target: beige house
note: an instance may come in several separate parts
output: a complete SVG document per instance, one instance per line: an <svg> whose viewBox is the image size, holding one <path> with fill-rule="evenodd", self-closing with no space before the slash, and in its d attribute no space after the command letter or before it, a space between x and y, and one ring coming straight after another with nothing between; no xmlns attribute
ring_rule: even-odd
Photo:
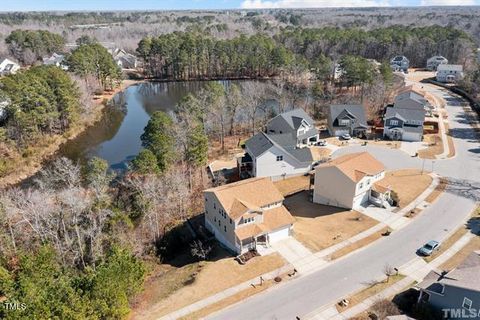
<svg viewBox="0 0 480 320"><path fill-rule="evenodd" d="M390 198L390 187L384 183L385 171L384 165L367 152L361 152L344 155L326 163L316 167L315 172L315 180L314 187L313 202L321 204L350 209L358 207L369 202L380 207L388 207Z"/></svg>
<svg viewBox="0 0 480 320"><path fill-rule="evenodd" d="M272 243L286 238L290 236L294 219L283 205L284 198L269 178L252 178L210 189L204 190L205 212L205 224L207 229L215 235L216 239L229 249L239 254L261 246L268 247Z"/></svg>

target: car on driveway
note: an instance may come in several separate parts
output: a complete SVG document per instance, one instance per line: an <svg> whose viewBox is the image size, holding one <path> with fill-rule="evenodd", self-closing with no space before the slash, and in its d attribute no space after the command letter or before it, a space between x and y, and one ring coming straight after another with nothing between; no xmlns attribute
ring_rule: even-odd
<svg viewBox="0 0 480 320"><path fill-rule="evenodd" d="M418 249L417 253L424 256L429 256L433 254L433 252L439 249L440 243L437 241L432 240L428 242L425 245Z"/></svg>
<svg viewBox="0 0 480 320"><path fill-rule="evenodd" d="M327 144L326 140L321 140L317 142L316 145L316 146L320 146L323 147L327 145Z"/></svg>
<svg viewBox="0 0 480 320"><path fill-rule="evenodd" d="M344 134L343 134L339 137L343 140L350 140L352 138L350 134L346 133Z"/></svg>

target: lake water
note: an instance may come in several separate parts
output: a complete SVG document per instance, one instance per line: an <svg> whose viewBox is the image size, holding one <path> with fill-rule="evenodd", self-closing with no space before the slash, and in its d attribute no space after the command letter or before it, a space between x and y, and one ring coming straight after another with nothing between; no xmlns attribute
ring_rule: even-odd
<svg viewBox="0 0 480 320"><path fill-rule="evenodd" d="M156 111L173 111L176 104L189 93L195 94L208 85L208 81L198 82L176 82L162 83L158 82L144 83L128 87L125 91L118 93L113 99L113 106L106 108L105 113L101 121L89 128L75 139L66 143L59 151L59 155L83 163L95 156L105 159L110 165L112 169L124 169L126 163L137 155L141 149L141 142L140 137L152 113ZM221 82L226 85L235 81Z"/></svg>

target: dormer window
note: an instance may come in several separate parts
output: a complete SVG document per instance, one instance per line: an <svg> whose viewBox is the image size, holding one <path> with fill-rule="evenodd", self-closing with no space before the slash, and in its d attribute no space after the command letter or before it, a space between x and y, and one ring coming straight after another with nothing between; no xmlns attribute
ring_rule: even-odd
<svg viewBox="0 0 480 320"><path fill-rule="evenodd" d="M276 157L276 161L283 161L283 156L281 155Z"/></svg>

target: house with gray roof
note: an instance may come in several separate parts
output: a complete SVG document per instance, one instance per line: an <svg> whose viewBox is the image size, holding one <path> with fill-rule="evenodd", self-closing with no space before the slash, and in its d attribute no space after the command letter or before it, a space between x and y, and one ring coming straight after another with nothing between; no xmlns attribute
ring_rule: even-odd
<svg viewBox="0 0 480 320"><path fill-rule="evenodd" d="M409 59L404 56L398 55L400 56L396 56L390 60L390 67L391 67L393 71L399 71L408 72L409 64Z"/></svg>
<svg viewBox="0 0 480 320"><path fill-rule="evenodd" d="M361 137L365 135L368 129L365 113L364 107L361 105L355 105L330 105L329 109L328 120L328 127L329 133L333 136L340 136L347 133L353 136L357 136Z"/></svg>
<svg viewBox="0 0 480 320"><path fill-rule="evenodd" d="M276 135L287 134L295 139L294 144L298 147L306 146L315 144L318 140L318 130L315 128L313 119L301 108L297 108L290 111L285 112L278 115L269 121L266 126L266 133Z"/></svg>
<svg viewBox="0 0 480 320"><path fill-rule="evenodd" d="M451 312L458 312L460 316L455 316L451 313L446 318L471 319L480 319L480 251L475 251L468 256L457 268L445 273L440 273L435 271L431 271L422 282L417 285L421 292L417 302L427 304L439 311L448 309Z"/></svg>
<svg viewBox="0 0 480 320"><path fill-rule="evenodd" d="M255 177L271 177L274 179L290 176L301 175L311 170L313 161L312 154L308 146L313 145L318 141L318 130L315 128L313 119L302 109L295 109L279 115L270 120L266 126L265 132L258 133L246 141L245 145L246 155L239 160L240 173Z"/></svg>
<svg viewBox="0 0 480 320"><path fill-rule="evenodd" d="M64 70L68 70L68 66L64 63L65 57L65 56L61 54L54 53L49 57L44 57L43 60L43 64L46 65L54 65L63 69Z"/></svg>
<svg viewBox="0 0 480 320"><path fill-rule="evenodd" d="M442 56L437 56L439 55L431 57L427 61L426 68L431 71L436 71L438 66L442 64L448 64L448 59Z"/></svg>
<svg viewBox="0 0 480 320"><path fill-rule="evenodd" d="M399 108L390 106L386 108L386 112L384 118L384 137L394 140L413 141L421 141L423 137L423 126L425 118L425 111L417 109Z"/></svg>

